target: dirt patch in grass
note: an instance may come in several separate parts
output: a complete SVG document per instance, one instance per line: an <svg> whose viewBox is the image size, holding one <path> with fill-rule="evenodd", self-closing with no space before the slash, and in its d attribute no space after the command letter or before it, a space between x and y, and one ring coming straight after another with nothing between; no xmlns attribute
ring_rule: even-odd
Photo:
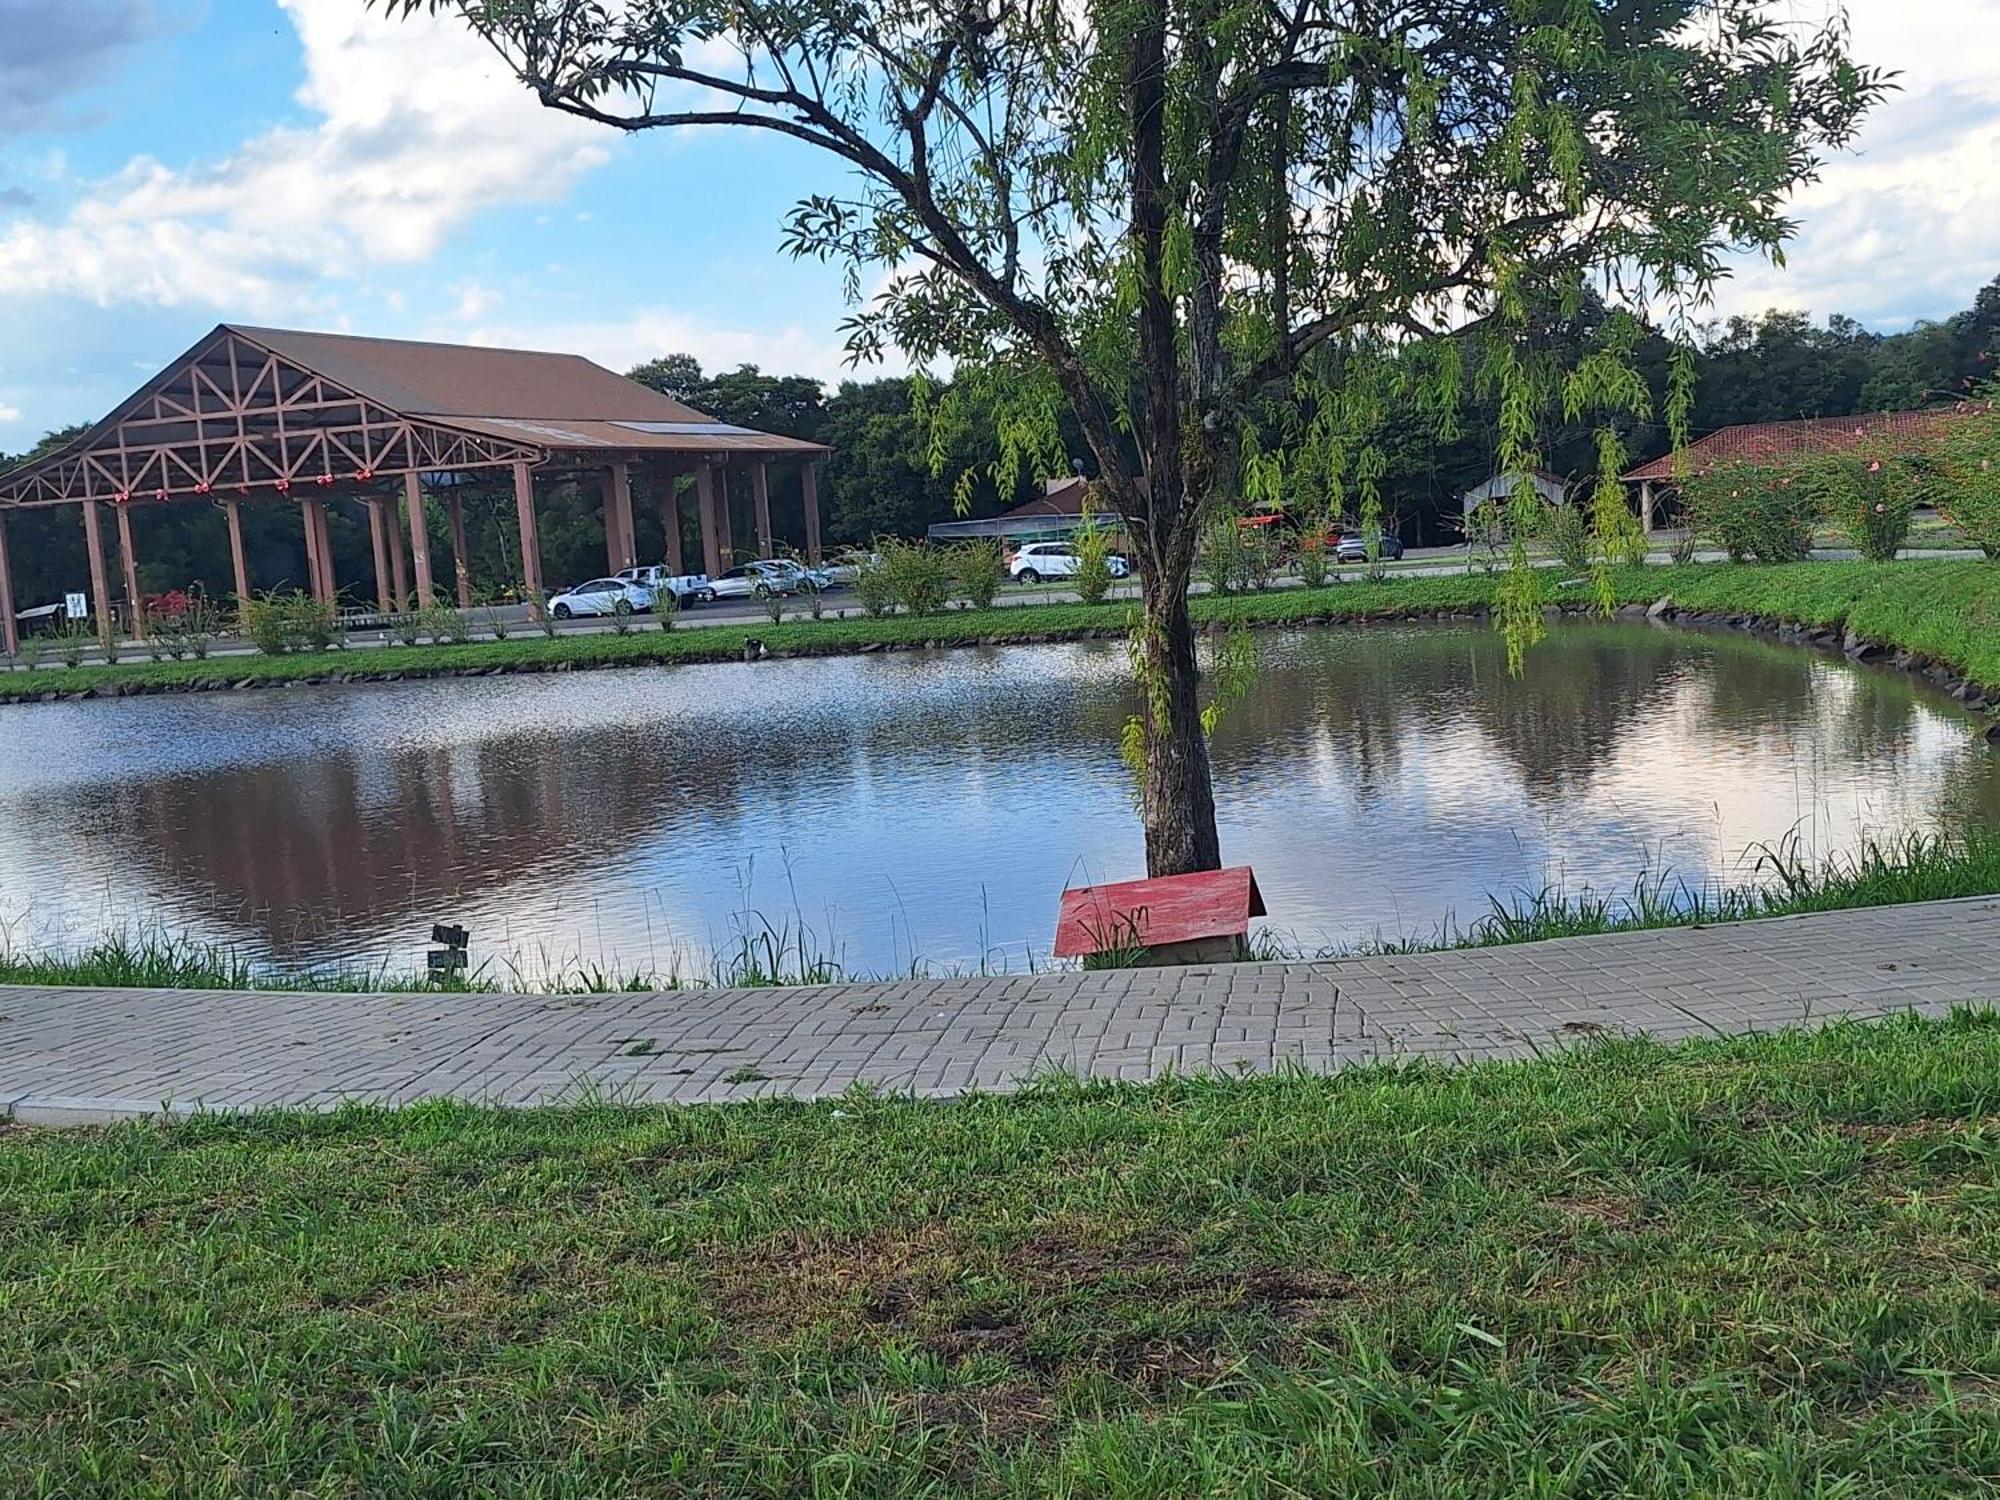
<svg viewBox="0 0 2000 1500"><path fill-rule="evenodd" d="M1551 1206L1568 1216L1578 1219L1593 1221L1615 1230L1630 1230L1642 1224L1645 1218L1643 1207L1631 1199L1601 1195L1587 1195L1551 1200Z"/></svg>
<svg viewBox="0 0 2000 1500"><path fill-rule="evenodd" d="M1260 1265L1241 1270L1198 1268L1180 1243L1156 1233L1109 1241L1075 1229L1041 1230L1008 1245L983 1244L940 1224L905 1231L805 1242L788 1237L712 1256L711 1287L725 1324L754 1340L780 1342L815 1331L872 1342L906 1342L951 1364L983 1355L1047 1375L1085 1366L1151 1387L1212 1376L1227 1366L1236 1337L1268 1343L1271 1321L1284 1331L1312 1323L1357 1292L1351 1278L1310 1268ZM1178 1314L1160 1326L1131 1327L1137 1315L1165 1310Z"/></svg>

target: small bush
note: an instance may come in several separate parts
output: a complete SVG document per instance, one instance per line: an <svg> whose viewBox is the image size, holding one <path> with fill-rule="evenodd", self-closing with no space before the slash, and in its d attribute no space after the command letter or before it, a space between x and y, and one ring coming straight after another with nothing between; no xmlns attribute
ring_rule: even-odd
<svg viewBox="0 0 2000 1500"><path fill-rule="evenodd" d="M654 610L659 629L664 632L672 631L675 626L679 609L679 595L671 588L662 587L657 593L654 603Z"/></svg>
<svg viewBox="0 0 2000 1500"><path fill-rule="evenodd" d="M894 583L885 560L879 550L859 560L853 585L856 596L867 616L871 618L885 617L893 613L895 605Z"/></svg>
<svg viewBox="0 0 2000 1500"><path fill-rule="evenodd" d="M1941 517L1954 526L1971 546L1976 547L1989 559L2000 559L2000 413L1990 410L1958 422L1928 455L1932 471L1932 497Z"/></svg>
<svg viewBox="0 0 2000 1500"><path fill-rule="evenodd" d="M242 632L263 655L280 655L303 650L324 651L332 645L337 631L337 616L333 605L315 600L302 592L267 593L239 603Z"/></svg>
<svg viewBox="0 0 2000 1500"><path fill-rule="evenodd" d="M1542 503L1537 526L1538 536L1548 545L1564 568L1573 573L1587 572L1592 566L1591 539L1588 518L1580 507L1546 500Z"/></svg>
<svg viewBox="0 0 2000 1500"><path fill-rule="evenodd" d="M1103 602L1114 580L1111 563L1112 547L1110 534L1086 511L1082 524L1072 537L1072 547L1078 564L1072 580L1082 603L1094 605Z"/></svg>
<svg viewBox="0 0 2000 1500"><path fill-rule="evenodd" d="M888 580L889 596L907 613L921 615L940 612L949 600L954 582L953 557L943 549L886 537L877 545Z"/></svg>
<svg viewBox="0 0 2000 1500"><path fill-rule="evenodd" d="M1297 568L1302 584L1310 590L1326 586L1331 575L1331 569L1327 543L1324 534L1316 533L1304 537L1300 543L1297 560Z"/></svg>
<svg viewBox="0 0 2000 1500"><path fill-rule="evenodd" d="M961 543L955 550L955 566L959 590L974 608L982 609L991 608L999 588L1007 577L1007 564L999 542L990 538Z"/></svg>
<svg viewBox="0 0 2000 1500"><path fill-rule="evenodd" d="M57 635L57 651L64 665L73 668L80 665L84 651L95 641L95 633L84 621L66 620Z"/></svg>
<svg viewBox="0 0 2000 1500"><path fill-rule="evenodd" d="M1262 592L1269 589L1275 579L1279 562L1279 549L1269 527L1260 527L1241 538L1240 552L1243 583L1247 588Z"/></svg>
<svg viewBox="0 0 2000 1500"><path fill-rule="evenodd" d="M1822 514L1841 527L1851 544L1868 561L1893 561L1908 538L1916 499L1914 476L1908 464L1899 456L1879 450L1862 451L1825 457L1800 466L1799 474L1817 493Z"/></svg>
<svg viewBox="0 0 2000 1500"><path fill-rule="evenodd" d="M1816 526L1824 518L1820 492L1798 470L1738 462L1718 466L1704 474L1689 477L1682 486L1692 530L1721 547L1732 561L1791 562L1809 559Z"/></svg>
<svg viewBox="0 0 2000 1500"><path fill-rule="evenodd" d="M1231 594L1241 586L1246 572L1242 531L1233 515L1225 515L1212 522L1204 529L1198 556L1199 569L1211 592L1218 595Z"/></svg>

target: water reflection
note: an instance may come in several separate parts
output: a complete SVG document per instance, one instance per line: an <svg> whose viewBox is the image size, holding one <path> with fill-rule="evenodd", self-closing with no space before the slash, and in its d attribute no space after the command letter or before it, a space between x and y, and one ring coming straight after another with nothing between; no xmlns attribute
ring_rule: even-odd
<svg viewBox="0 0 2000 1500"><path fill-rule="evenodd" d="M801 916L865 972L1044 951L1062 884L1138 873L1142 850L1115 741L1132 699L1117 645L1092 645L533 678L52 705L0 713L0 857L5 859L4 913L20 940L72 942L125 922L162 922L245 947L272 962L416 962L432 920L467 922L481 951L535 969L574 960L698 968L747 908ZM1263 637L1260 683L1217 734L1215 762L1226 855L1255 864L1278 926L1314 944L1430 926L1447 911L1476 912L1487 893L1561 882L1625 886L1645 864L1699 877L1741 875L1745 849L1796 829L1823 853L1876 833L2000 816L2000 771L1955 705L1903 677L1740 638L1597 624L1557 629L1522 680L1508 678L1500 641L1478 626L1324 630Z"/></svg>

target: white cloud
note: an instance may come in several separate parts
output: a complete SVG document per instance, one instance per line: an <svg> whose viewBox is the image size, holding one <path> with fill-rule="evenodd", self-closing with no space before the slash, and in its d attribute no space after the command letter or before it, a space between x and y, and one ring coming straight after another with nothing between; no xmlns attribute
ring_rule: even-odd
<svg viewBox="0 0 2000 1500"><path fill-rule="evenodd" d="M559 198L577 177L606 158L606 136L585 124L542 109L461 22L424 16L403 21L353 0L278 0L301 36L306 74L298 101L320 118L308 128L277 128L251 139L225 160L176 168L142 155L106 180L83 186L63 219L23 218L0 232L0 292L62 294L110 304L201 305L261 315L326 308L325 279L347 280L372 264L422 262L474 213L496 203Z"/></svg>
<svg viewBox="0 0 2000 1500"><path fill-rule="evenodd" d="M1850 314L1873 326L1893 329L1921 317L1940 317L1970 304L1974 292L2000 271L2000 0L1851 0L1854 55L1865 64L1896 70L1899 89L1867 119L1852 151L1829 160L1818 182L1800 191L1790 209L1800 227L1782 270L1759 262L1744 263L1717 296L1721 312L1755 312L1771 306Z"/></svg>
<svg viewBox="0 0 2000 1500"><path fill-rule="evenodd" d="M21 409L0 401L0 423L10 423L19 421L22 416Z"/></svg>

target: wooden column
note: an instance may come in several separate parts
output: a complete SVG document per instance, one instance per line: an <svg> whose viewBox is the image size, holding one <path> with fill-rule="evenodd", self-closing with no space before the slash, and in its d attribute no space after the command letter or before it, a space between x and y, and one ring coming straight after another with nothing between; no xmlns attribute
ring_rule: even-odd
<svg viewBox="0 0 2000 1500"><path fill-rule="evenodd" d="M1640 487L1640 513L1643 533L1650 534L1654 531L1654 495L1652 483L1648 481L1642 481Z"/></svg>
<svg viewBox="0 0 2000 1500"><path fill-rule="evenodd" d="M308 590L316 600L320 598L323 577L320 561L320 540L314 517L313 502L308 498L300 502L300 515L306 550L308 581Z"/></svg>
<svg viewBox="0 0 2000 1500"><path fill-rule="evenodd" d="M107 644L111 641L115 628L110 609L109 586L104 563L102 529L98 502L86 500L82 507L94 608L101 642Z"/></svg>
<svg viewBox="0 0 2000 1500"><path fill-rule="evenodd" d="M409 607L409 586L407 554L400 510L400 501L392 498L386 501L385 529L389 553L394 607L400 613Z"/></svg>
<svg viewBox="0 0 2000 1500"><path fill-rule="evenodd" d="M696 484L700 529L704 560L704 571L712 578L719 576L725 569L721 547L721 534L717 519L716 470L704 461L696 470Z"/></svg>
<svg viewBox="0 0 2000 1500"><path fill-rule="evenodd" d="M526 462L518 462L513 465L513 472L523 569L524 589L532 618L540 619L545 606L538 536L534 505L532 471Z"/></svg>
<svg viewBox="0 0 2000 1500"><path fill-rule="evenodd" d="M115 509L123 578L132 633L135 639L142 640L146 638L145 613L139 587L137 563L133 540L129 505L119 505Z"/></svg>
<svg viewBox="0 0 2000 1500"><path fill-rule="evenodd" d="M9 658L19 654L19 642L14 593L11 576L11 559L8 544L5 514L0 512L0 646Z"/></svg>
<svg viewBox="0 0 2000 1500"><path fill-rule="evenodd" d="M760 554L764 558L772 557L774 553L769 497L768 462L758 461L751 468L755 523Z"/></svg>
<svg viewBox="0 0 2000 1500"><path fill-rule="evenodd" d="M331 555L330 531L328 527L325 500L317 495L311 495L303 503L303 512L308 541L308 561L314 597L324 603L333 604L338 594Z"/></svg>
<svg viewBox="0 0 2000 1500"><path fill-rule="evenodd" d="M383 499L371 495L365 501L368 512L372 553L377 589L378 608L385 614L392 610L391 583Z"/></svg>
<svg viewBox="0 0 2000 1500"><path fill-rule="evenodd" d="M239 613L242 605L251 595L242 525L240 501L232 499L223 502L231 553L232 571Z"/></svg>
<svg viewBox="0 0 2000 1500"><path fill-rule="evenodd" d="M725 569L735 566L735 553L728 484L729 470L725 462L717 465L715 471L715 487L718 542Z"/></svg>
<svg viewBox="0 0 2000 1500"><path fill-rule="evenodd" d="M658 499L665 538L666 561L670 573L677 575L685 573L678 498L679 470L663 463L655 469L656 481L660 488Z"/></svg>
<svg viewBox="0 0 2000 1500"><path fill-rule="evenodd" d="M460 609L469 610L472 606L466 538L462 502L456 490L447 490L445 501L451 536L457 600Z"/></svg>
<svg viewBox="0 0 2000 1500"><path fill-rule="evenodd" d="M610 571L615 574L637 564L629 463L620 461L609 466L604 488L607 537L610 560Z"/></svg>
<svg viewBox="0 0 2000 1500"><path fill-rule="evenodd" d="M819 480L821 460L815 459L805 463L801 475L807 558L809 563L816 565L821 561L821 527L819 505Z"/></svg>
<svg viewBox="0 0 2000 1500"><path fill-rule="evenodd" d="M414 567L417 609L426 608L434 602L434 589L423 495L419 476L412 472L405 475L406 503L409 515L412 561Z"/></svg>

